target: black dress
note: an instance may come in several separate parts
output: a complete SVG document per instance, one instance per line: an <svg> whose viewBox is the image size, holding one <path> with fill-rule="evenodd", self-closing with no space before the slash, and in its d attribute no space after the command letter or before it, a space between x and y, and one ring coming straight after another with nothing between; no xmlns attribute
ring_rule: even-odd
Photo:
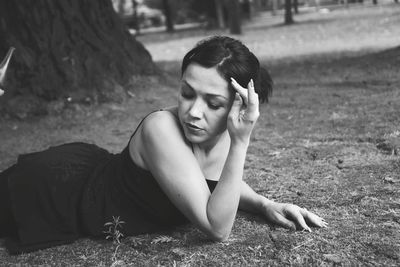
<svg viewBox="0 0 400 267"><path fill-rule="evenodd" d="M11 254L27 252L62 244L70 243L81 237L104 237L105 223L113 221L113 216L118 217L125 222L122 226L121 232L126 236L144 233L150 233L187 223L187 219L171 202L161 189L155 179L150 172L139 167L131 159L127 145L121 153L113 154L92 144L82 143L71 143L49 148L43 151L19 156L17 163L0 174L0 181L8 181L8 189L10 208L17 229L15 236L6 239L6 246ZM210 190L214 189L216 182L207 180Z"/></svg>

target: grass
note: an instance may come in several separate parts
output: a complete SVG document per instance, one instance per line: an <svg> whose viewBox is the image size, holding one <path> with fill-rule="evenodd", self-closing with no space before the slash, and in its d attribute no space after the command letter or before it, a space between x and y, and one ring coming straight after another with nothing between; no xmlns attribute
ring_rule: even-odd
<svg viewBox="0 0 400 267"><path fill-rule="evenodd" d="M245 179L256 191L278 201L291 202L306 207L325 218L330 224L329 229L313 229L313 233L293 232L266 224L261 218L239 212L230 240L222 243L212 243L190 225L164 233L122 238L116 256L113 241L82 239L72 244L18 256L10 256L0 246L0 262L4 265L43 265L108 266L112 265L151 266L236 266L240 265L349 266L398 266L400 259L400 159L396 149L400 148L400 5L387 4L378 6L360 6L348 10L338 9L328 13L305 12L295 17L297 24L287 27L281 25L282 18L263 13L244 26L244 34L238 37L251 47L264 64L268 66L275 81L275 92L270 104L261 106L261 116L254 133L245 168ZM228 34L220 31L206 32L201 29L171 34L151 34L138 37L150 51L158 65L172 76L168 80L143 78L143 88L121 105L110 104L94 107L72 105L61 114L25 121L2 119L0 130L0 170L10 165L18 154L45 148L51 145L77 140L95 143L114 152L121 151L141 117L151 110L174 103L179 72L179 62L184 52L199 40L210 34Z"/></svg>

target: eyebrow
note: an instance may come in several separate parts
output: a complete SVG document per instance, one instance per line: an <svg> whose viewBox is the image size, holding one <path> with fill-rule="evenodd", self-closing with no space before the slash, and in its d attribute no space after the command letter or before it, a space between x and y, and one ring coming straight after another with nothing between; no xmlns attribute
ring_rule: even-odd
<svg viewBox="0 0 400 267"><path fill-rule="evenodd" d="M229 100L228 98L222 95L216 94L206 93L208 94L204 94L208 97L218 97L226 99L224 100ZM193 90L196 91L186 80L182 80L185 84Z"/></svg>

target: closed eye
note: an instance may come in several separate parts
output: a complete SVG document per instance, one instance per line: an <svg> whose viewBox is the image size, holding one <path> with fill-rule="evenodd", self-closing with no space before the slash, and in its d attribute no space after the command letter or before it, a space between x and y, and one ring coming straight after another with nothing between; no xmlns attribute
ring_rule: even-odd
<svg viewBox="0 0 400 267"><path fill-rule="evenodd" d="M187 93L183 92L181 92L181 96L184 98L188 99L192 99L194 96L194 94Z"/></svg>
<svg viewBox="0 0 400 267"><path fill-rule="evenodd" d="M228 105L227 101L228 101L227 97L220 95L207 93L202 96L210 109L217 110L221 108L227 107ZM180 93L181 96L186 99L193 99L197 97L197 95L196 91L188 82L184 81L182 81Z"/></svg>
<svg viewBox="0 0 400 267"><path fill-rule="evenodd" d="M208 102L208 106L212 109L216 110L224 106L219 103Z"/></svg>
<svg viewBox="0 0 400 267"><path fill-rule="evenodd" d="M181 96L186 99L193 99L191 98L195 97L195 93L194 93L193 89L185 85L182 85L181 90Z"/></svg>

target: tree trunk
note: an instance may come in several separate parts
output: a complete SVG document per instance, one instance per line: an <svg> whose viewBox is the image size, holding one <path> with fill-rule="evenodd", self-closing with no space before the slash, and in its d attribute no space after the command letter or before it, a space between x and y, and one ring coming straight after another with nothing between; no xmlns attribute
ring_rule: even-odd
<svg viewBox="0 0 400 267"><path fill-rule="evenodd" d="M10 65L9 90L9 95L34 95L46 100L52 100L70 97L74 95L98 101L107 101L110 90L128 84L134 75L141 75L156 74L157 70L147 50L131 36L115 13L110 0L39 0L27 1L0 1L0 55L4 54L11 45L17 49Z"/></svg>
<svg viewBox="0 0 400 267"><path fill-rule="evenodd" d="M170 4L168 0L163 0L164 16L165 14L166 22L166 28L167 32L173 32L174 30L174 25L172 15L171 8Z"/></svg>
<svg viewBox="0 0 400 267"><path fill-rule="evenodd" d="M298 0L293 0L293 9L295 14L296 14L300 13L298 11Z"/></svg>
<svg viewBox="0 0 400 267"><path fill-rule="evenodd" d="M126 0L120 0L118 3L118 12L119 14L123 14L124 12L124 8Z"/></svg>
<svg viewBox="0 0 400 267"><path fill-rule="evenodd" d="M227 3L228 3L228 7L230 31L231 34L241 34L241 22L240 5L239 0L228 0Z"/></svg>
<svg viewBox="0 0 400 267"><path fill-rule="evenodd" d="M262 11L262 9L261 0L253 0L252 3L252 7L253 13L255 16L258 12Z"/></svg>
<svg viewBox="0 0 400 267"><path fill-rule="evenodd" d="M225 22L223 9L223 5L222 0L214 0L215 2L216 14L217 16L218 26L220 29L224 29L226 27Z"/></svg>
<svg viewBox="0 0 400 267"><path fill-rule="evenodd" d="M290 25L288 24L293 24L294 22L292 12L292 4L291 0L285 0L285 24Z"/></svg>
<svg viewBox="0 0 400 267"><path fill-rule="evenodd" d="M320 8L320 0L315 0L315 8L318 12ZM344 0L346 1L348 0Z"/></svg>
<svg viewBox="0 0 400 267"><path fill-rule="evenodd" d="M242 17L248 20L250 20L252 15L251 12L251 5L250 0L244 0L240 1L240 8Z"/></svg>
<svg viewBox="0 0 400 267"><path fill-rule="evenodd" d="M133 12L134 24L134 28L136 32L136 35L140 35L140 23L137 11L138 2L137 4L136 0L131 0L132 2Z"/></svg>
<svg viewBox="0 0 400 267"><path fill-rule="evenodd" d="M278 0L272 0L272 14L274 17L277 13L278 5Z"/></svg>

